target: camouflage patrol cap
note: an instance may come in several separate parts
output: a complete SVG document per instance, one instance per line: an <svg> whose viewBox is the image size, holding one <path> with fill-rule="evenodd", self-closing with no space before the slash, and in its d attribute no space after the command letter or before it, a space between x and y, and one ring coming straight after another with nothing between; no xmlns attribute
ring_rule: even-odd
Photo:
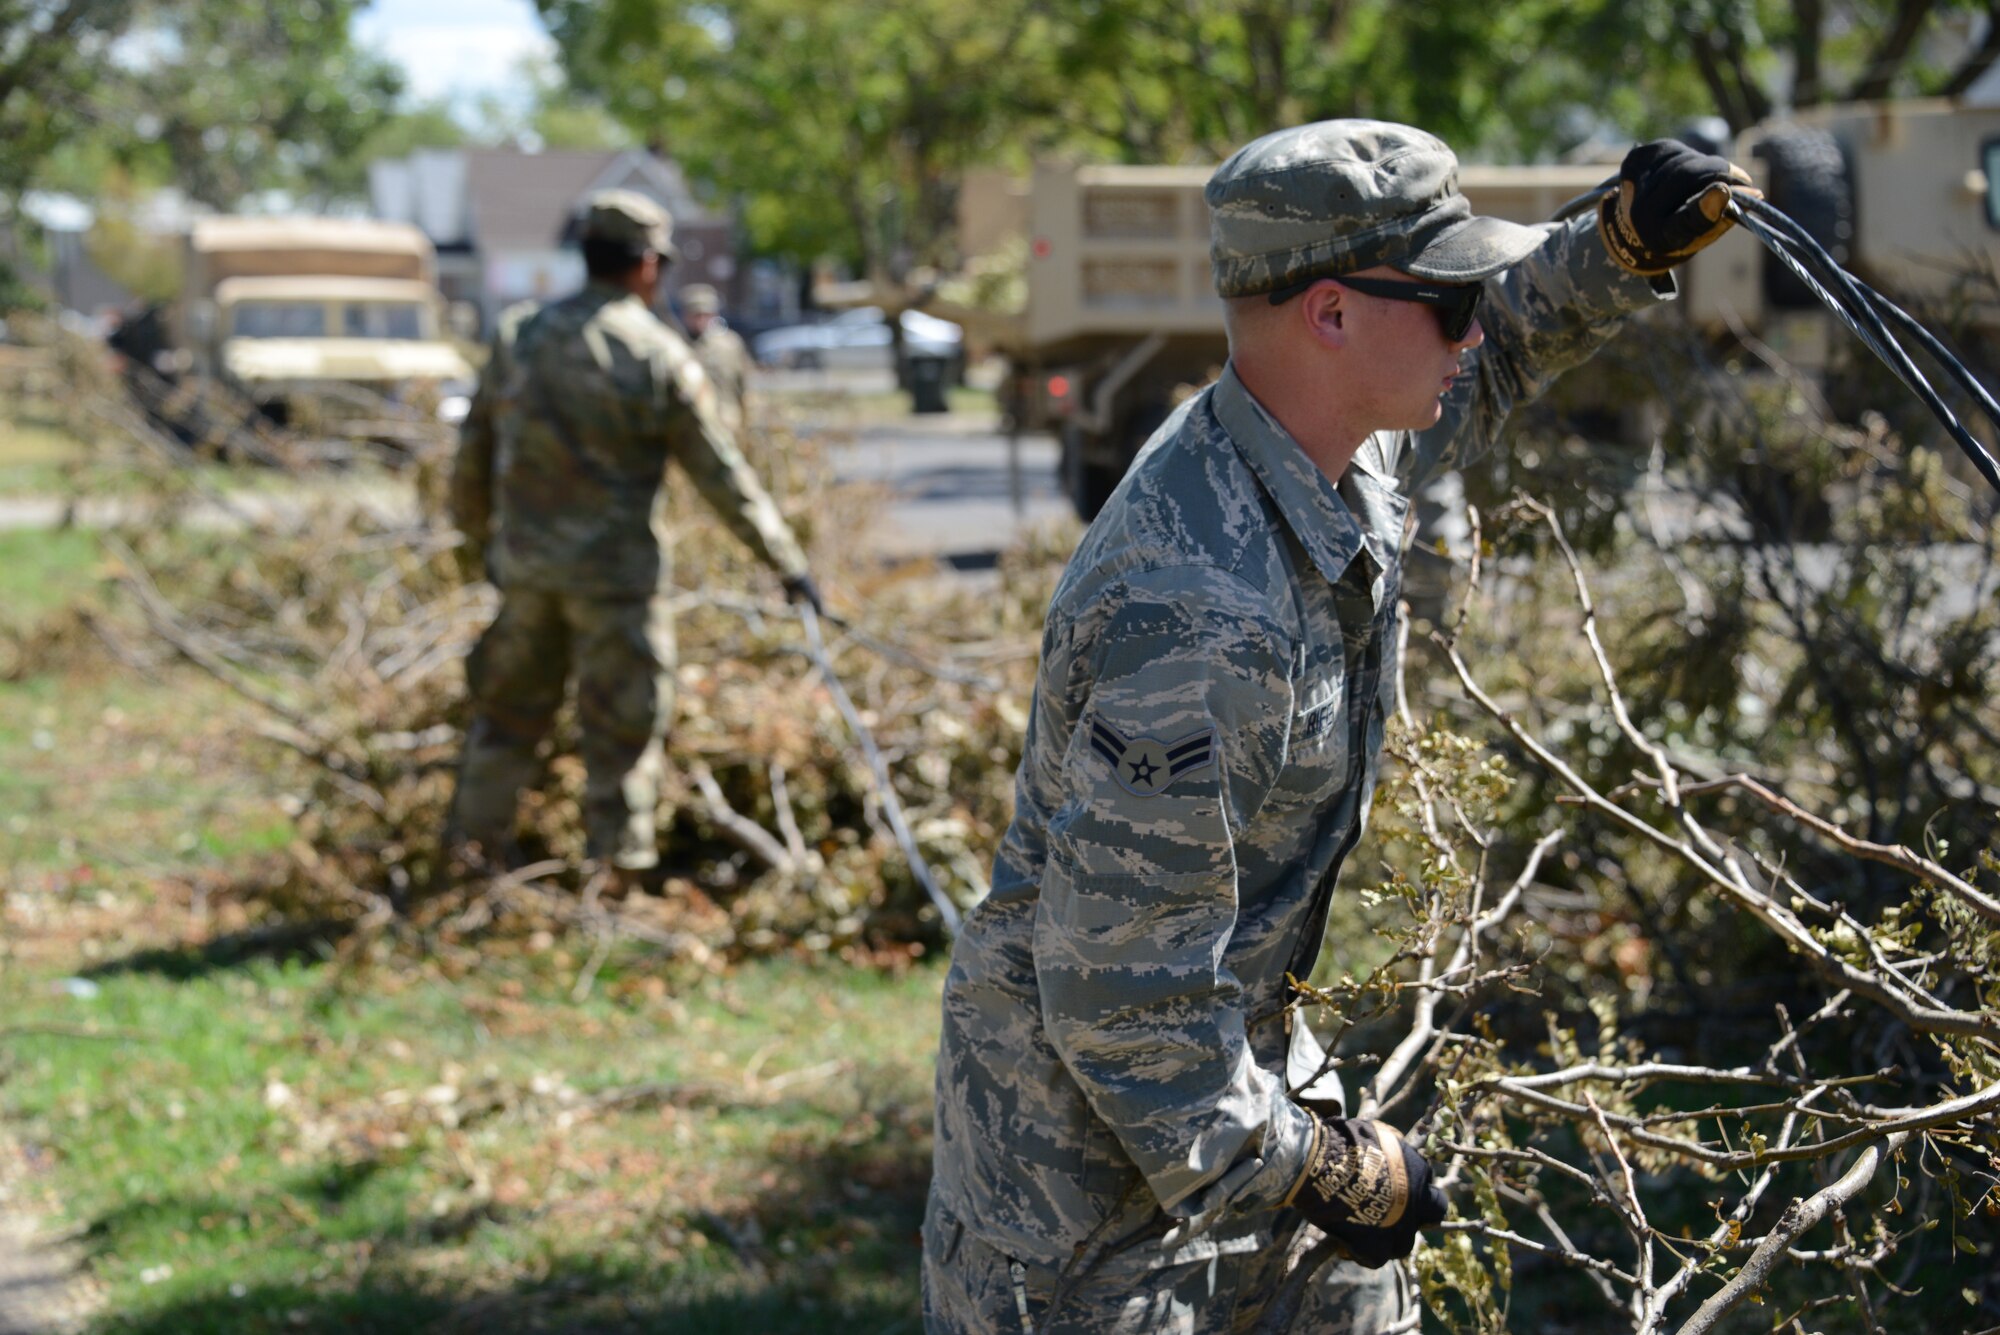
<svg viewBox="0 0 2000 1335"><path fill-rule="evenodd" d="M625 189L608 189L595 192L586 199L580 220L579 238L627 245L636 250L649 250L664 256L672 255L670 217L666 210L645 195Z"/></svg>
<svg viewBox="0 0 2000 1335"><path fill-rule="evenodd" d="M1236 152L1211 176L1204 193L1211 212L1211 264L1217 292L1225 298L1265 293L1317 276L1332 276L1388 264L1416 277L1447 283L1480 280L1521 260L1542 244L1543 231L1475 215L1458 186L1458 162L1449 147L1433 135L1401 124L1341 118L1266 134Z"/></svg>
<svg viewBox="0 0 2000 1335"><path fill-rule="evenodd" d="M703 283L694 283L683 286L679 291L678 297L682 310L690 314L718 314L722 308L719 294L713 286Z"/></svg>

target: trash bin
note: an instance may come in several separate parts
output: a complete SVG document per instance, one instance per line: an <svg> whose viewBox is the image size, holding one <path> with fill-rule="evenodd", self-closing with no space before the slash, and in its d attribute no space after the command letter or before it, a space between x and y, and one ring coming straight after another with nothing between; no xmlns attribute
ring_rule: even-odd
<svg viewBox="0 0 2000 1335"><path fill-rule="evenodd" d="M950 411L946 393L949 380L949 359L943 356L912 356L907 359L908 387L911 396L913 414L944 413Z"/></svg>

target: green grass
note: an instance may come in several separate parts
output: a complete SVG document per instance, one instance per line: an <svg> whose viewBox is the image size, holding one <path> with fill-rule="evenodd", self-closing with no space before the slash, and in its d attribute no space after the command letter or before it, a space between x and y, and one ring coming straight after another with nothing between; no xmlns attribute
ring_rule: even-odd
<svg viewBox="0 0 2000 1335"><path fill-rule="evenodd" d="M163 873L189 874L280 847L291 838L269 775L270 748L245 737L246 709L216 682L168 658L147 678L120 666L75 611L85 610L118 624L118 633L142 641L145 633L121 619L105 592L107 558L100 535L87 529L0 531L0 905L7 892L57 893L66 899L145 886Z"/></svg>
<svg viewBox="0 0 2000 1335"><path fill-rule="evenodd" d="M831 961L765 960L718 975L623 948L603 964L583 1002L572 997L595 941L562 936L426 952L404 937L363 942L336 925L271 916L264 871L294 834L281 802L292 780L282 755L250 734L251 709L204 675L169 658L144 674L119 665L69 610L89 607L140 643L145 635L102 589L106 557L92 532L0 532L0 1121L47 1166L32 1183L79 1232L104 1300L94 1331L161 1335L354 1330L917 1331L917 1231L927 1177L939 967L893 973ZM662 1085L659 1097L593 1111L603 1090ZM669 996L666 974L697 980Z"/></svg>
<svg viewBox="0 0 2000 1335"><path fill-rule="evenodd" d="M0 417L0 495L56 492L65 490L67 471L83 463L90 453L87 445L56 423L29 416Z"/></svg>
<svg viewBox="0 0 2000 1335"><path fill-rule="evenodd" d="M0 399L0 497L161 499L162 491L192 484L206 490L234 493L295 492L305 488L336 493L356 483L364 484L383 475L382 466L364 461L342 475L312 477L246 463L218 461L175 452L163 456L147 455L132 445L112 448L78 438L55 419L26 412Z"/></svg>
<svg viewBox="0 0 2000 1335"><path fill-rule="evenodd" d="M309 957L217 967L192 950L142 953L99 967L94 1000L58 992L47 971L12 969L0 983L10 1078L0 1089L0 1110L58 1158L53 1183L88 1240L93 1271L106 1288L107 1332L474 1329L915 1331L915 1234L928 1167L928 1109L939 970L891 975L828 965L767 961L710 981L679 1001L655 1000L634 970L606 970L590 1002L569 1000L575 967L550 951L454 980L430 969L360 972ZM580 1115L594 1091L651 1081L682 1084L688 1105ZM81 1026L116 1036L90 1039L34 1034L35 1026Z"/></svg>
<svg viewBox="0 0 2000 1335"><path fill-rule="evenodd" d="M275 759L266 747L242 737L243 707L220 686L186 667L169 667L153 682L87 664L0 685L0 883L31 889L59 880L70 897L100 888L121 889L170 873L183 876L285 846L292 834L278 804L281 792L266 769Z"/></svg>
<svg viewBox="0 0 2000 1335"><path fill-rule="evenodd" d="M100 582L102 547L98 534L82 529L32 530L0 531L0 631L26 629L44 616L65 607L88 602Z"/></svg>

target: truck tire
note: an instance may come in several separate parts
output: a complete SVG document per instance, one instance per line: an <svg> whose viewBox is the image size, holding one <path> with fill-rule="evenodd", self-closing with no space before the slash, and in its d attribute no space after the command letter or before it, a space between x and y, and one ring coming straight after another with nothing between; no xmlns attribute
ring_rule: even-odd
<svg viewBox="0 0 2000 1335"><path fill-rule="evenodd" d="M1792 128L1771 132L1753 148L1753 155L1765 164L1767 201L1794 220L1844 267L1849 263L1854 231L1854 196L1846 159L1837 140L1826 131ZM1764 295L1768 305L1778 309L1816 309L1820 300L1784 265L1771 258L1763 266Z"/></svg>
<svg viewBox="0 0 2000 1335"><path fill-rule="evenodd" d="M1065 488L1080 517L1089 522L1102 509L1142 448L1171 412L1164 400L1144 400L1129 410L1114 430L1115 464L1086 460L1085 435L1074 423L1065 424L1062 440L1062 459Z"/></svg>
<svg viewBox="0 0 2000 1335"><path fill-rule="evenodd" d="M1086 460L1087 444L1082 428L1073 422L1064 424L1061 435L1061 467L1063 487L1079 517L1087 523L1093 520L1111 496L1122 476L1122 470Z"/></svg>
<svg viewBox="0 0 2000 1335"><path fill-rule="evenodd" d="M1171 410L1167 403L1161 400L1147 400L1136 405L1127 415L1122 425L1121 436L1121 473L1129 468L1130 464L1170 414Z"/></svg>

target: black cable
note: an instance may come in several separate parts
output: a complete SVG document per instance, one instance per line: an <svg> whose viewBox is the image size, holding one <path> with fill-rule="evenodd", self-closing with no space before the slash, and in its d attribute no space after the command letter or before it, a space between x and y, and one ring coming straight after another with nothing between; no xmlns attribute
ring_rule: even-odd
<svg viewBox="0 0 2000 1335"><path fill-rule="evenodd" d="M1908 336L1913 338L1943 367L1950 373L1964 391L1977 403L1996 429L2000 429L2000 404L1988 389L1937 337L1905 311L1862 280L1856 277L1856 285L1875 305L1878 311L1892 321Z"/></svg>
<svg viewBox="0 0 2000 1335"><path fill-rule="evenodd" d="M2000 430L2000 403L1987 388L1941 340L1906 311L1861 279L1849 274L1854 287L1865 297L1879 315L1894 325L1903 336L1915 340L1937 364L1949 374L1963 392L1976 403L1996 430ZM1793 244L1787 236L1787 244Z"/></svg>
<svg viewBox="0 0 2000 1335"><path fill-rule="evenodd" d="M1913 332L1922 344L2000 427L2000 412L1962 363L1915 320L1851 276L1796 222L1757 196L1733 194L1728 208L1732 217L1751 231L1850 327L1928 407L1996 493L2000 493L2000 464L1960 421L1913 362L1908 353L1882 320L1885 307L1901 328Z"/></svg>
<svg viewBox="0 0 2000 1335"><path fill-rule="evenodd" d="M1731 218L1751 232L1815 294L1932 412L1984 479L2000 494L2000 467L1989 450L1969 432L1920 371L1884 319L1922 347L2000 430L2000 403L1944 344L1906 312L1844 269L1795 221L1757 195L1733 193L1727 209ZM1618 185L1615 177L1565 203L1554 216L1564 221L1596 205Z"/></svg>

